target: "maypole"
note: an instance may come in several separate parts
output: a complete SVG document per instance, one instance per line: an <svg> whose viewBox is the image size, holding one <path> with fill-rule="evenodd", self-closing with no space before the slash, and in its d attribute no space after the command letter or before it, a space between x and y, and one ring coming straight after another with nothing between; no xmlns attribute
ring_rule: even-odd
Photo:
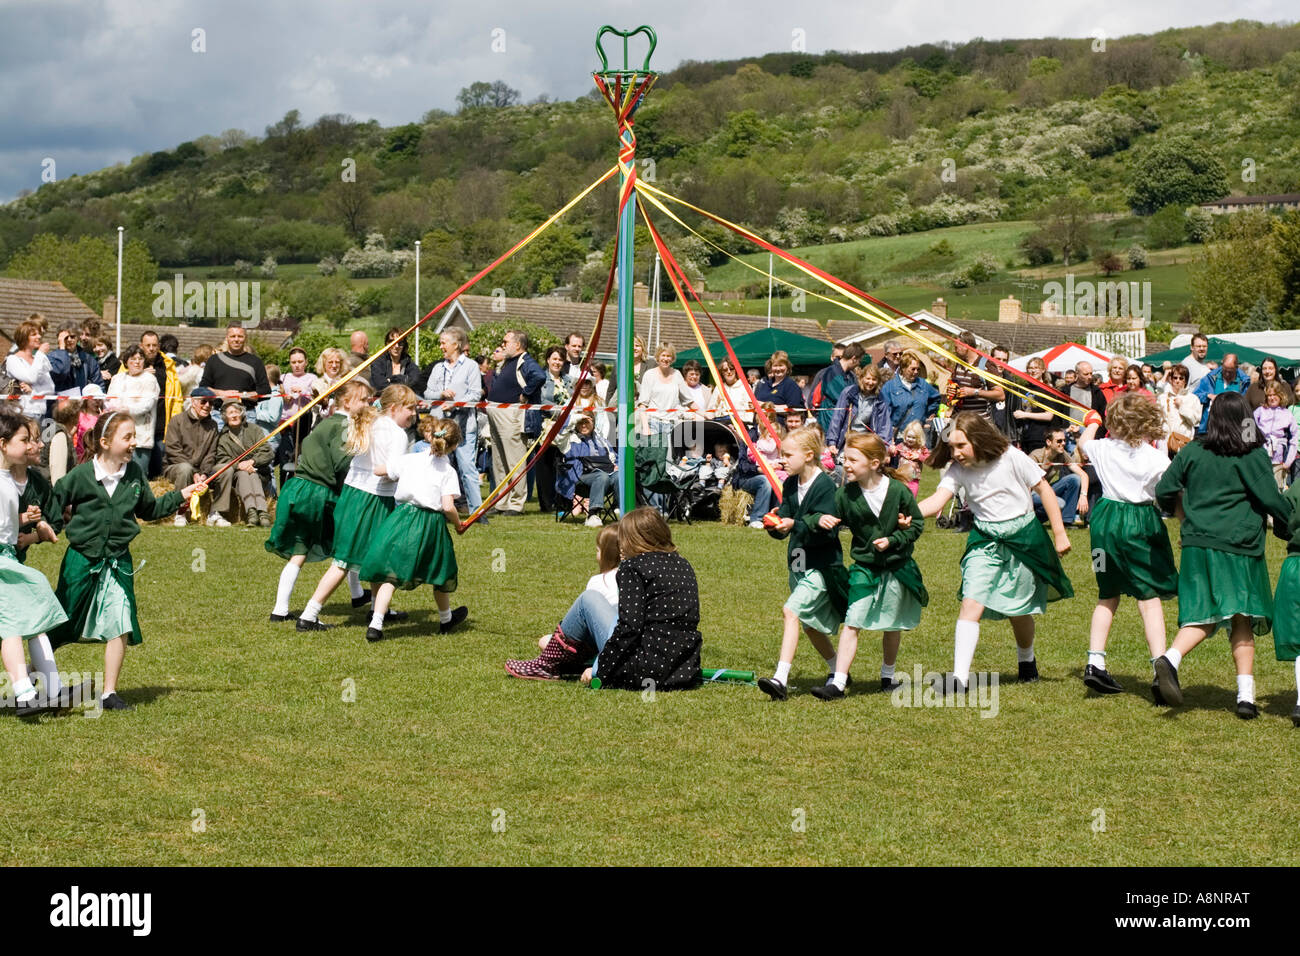
<svg viewBox="0 0 1300 956"><path fill-rule="evenodd" d="M631 31L621 31L605 24L598 32L595 45L603 69L592 74L596 85L615 113L619 138L618 166L619 170L619 228L617 248L618 318L617 351L618 424L619 508L624 515L635 507L635 473L634 430L635 387L633 373L634 303L634 254L633 239L635 216L636 153L632 117L658 76L648 66L657 42L655 31L645 24ZM613 34L623 38L623 68L611 70L600 42L605 34ZM649 44L641 69L633 69L628 62L628 40L640 32L646 34Z"/></svg>

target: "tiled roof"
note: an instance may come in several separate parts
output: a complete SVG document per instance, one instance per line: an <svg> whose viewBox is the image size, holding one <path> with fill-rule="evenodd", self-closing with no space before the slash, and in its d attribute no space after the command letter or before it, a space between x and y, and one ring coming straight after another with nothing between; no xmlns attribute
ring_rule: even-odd
<svg viewBox="0 0 1300 956"><path fill-rule="evenodd" d="M0 328L11 337L15 329L33 313L39 313L45 317L51 329L56 329L65 322L81 323L86 320L99 318L99 313L88 306L58 281L47 281L0 278Z"/></svg>
<svg viewBox="0 0 1300 956"><path fill-rule="evenodd" d="M579 303L546 298L504 300L504 308L491 296L463 295L458 300L474 326L514 319L541 326L562 337L574 331L588 337L600 312L598 303ZM654 335L650 333L650 310L637 308L635 312L635 332L652 348L656 342L670 344L680 352L698 345L685 313L663 310ZM768 327L767 317L711 313L728 338ZM772 327L829 341L831 337L815 320L773 317ZM612 301L607 311L597 351L611 354L616 351L617 314ZM718 337L705 317L697 312L707 342L717 341Z"/></svg>

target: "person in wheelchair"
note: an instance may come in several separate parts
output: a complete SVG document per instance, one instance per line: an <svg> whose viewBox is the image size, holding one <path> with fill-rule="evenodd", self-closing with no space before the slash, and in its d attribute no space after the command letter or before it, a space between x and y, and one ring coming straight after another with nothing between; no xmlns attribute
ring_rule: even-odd
<svg viewBox="0 0 1300 956"><path fill-rule="evenodd" d="M603 523L600 515L607 489L615 471L615 454L606 439L595 431L593 419L584 413L574 417L574 432L564 456L556 487L556 497L569 500L573 515L587 514L586 527L600 527ZM584 488L588 492L584 498L579 496Z"/></svg>

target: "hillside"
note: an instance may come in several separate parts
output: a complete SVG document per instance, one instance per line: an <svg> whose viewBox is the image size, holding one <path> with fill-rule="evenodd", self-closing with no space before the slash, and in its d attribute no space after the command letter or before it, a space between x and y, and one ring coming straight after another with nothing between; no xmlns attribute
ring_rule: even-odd
<svg viewBox="0 0 1300 956"><path fill-rule="evenodd" d="M994 224L996 270L1030 266L1019 243L1053 201L1074 201L1091 213L1128 217L1127 239L1155 248L1184 241L1152 242L1128 208L1134 165L1159 143L1192 141L1224 171L1234 193L1300 191L1300 27L1235 23L1108 40L1101 51L1091 39L980 40L877 54L775 54L729 63L687 63L664 75L636 119L640 156L660 187L757 230L787 247L826 245L825 257L881 288L927 282L943 288L946 274L968 268L981 251L953 240L954 255L935 258L925 237L903 259L856 261L855 241L975 223ZM165 272L276 259L281 264L336 260L376 232L389 250L408 250L423 236L423 291L434 297L497 253L614 162L615 135L608 107L590 95L573 101L467 106L454 115L432 110L419 121L392 128L333 114L306 125L295 110L259 137L230 129L107 169L51 184L0 208L0 269L36 235L108 235L122 222ZM567 224L492 279L516 296L576 281L583 296L591 296L604 271L587 256L607 250L614 224L612 186L576 208ZM323 290L310 275L278 290L287 311L334 316L404 314L411 269L399 257L388 264L405 278L371 288L353 287L341 270ZM723 265L725 256L691 239L680 250L700 272ZM713 289L744 281L731 265L709 276ZM714 227L703 232L733 252L750 251ZM1112 244L1104 230L1093 229L1092 250ZM637 272L645 276L650 257L642 241ZM1250 160L1250 182L1238 173Z"/></svg>

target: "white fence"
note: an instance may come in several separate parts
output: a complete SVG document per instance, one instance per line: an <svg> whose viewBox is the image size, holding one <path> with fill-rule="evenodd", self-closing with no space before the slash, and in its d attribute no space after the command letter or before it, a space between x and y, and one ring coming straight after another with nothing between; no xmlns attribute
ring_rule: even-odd
<svg viewBox="0 0 1300 956"><path fill-rule="evenodd" d="M1130 359L1141 359L1147 353L1145 329L1129 331L1103 332L1098 331L1088 332L1086 344L1090 347L1111 353L1115 353Z"/></svg>

